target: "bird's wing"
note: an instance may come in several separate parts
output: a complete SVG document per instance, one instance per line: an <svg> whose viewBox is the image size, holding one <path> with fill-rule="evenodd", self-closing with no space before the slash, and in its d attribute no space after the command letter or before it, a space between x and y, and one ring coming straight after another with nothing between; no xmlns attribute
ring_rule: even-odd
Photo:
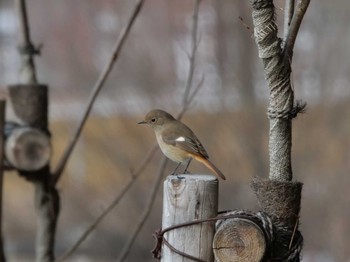
<svg viewBox="0 0 350 262"><path fill-rule="evenodd" d="M205 149L199 140L192 131L186 126L184 124L181 130L179 130L175 128L170 128L162 132L162 140L167 144L175 146L190 153L192 153L198 155L198 154L206 158L210 158L209 157Z"/></svg>

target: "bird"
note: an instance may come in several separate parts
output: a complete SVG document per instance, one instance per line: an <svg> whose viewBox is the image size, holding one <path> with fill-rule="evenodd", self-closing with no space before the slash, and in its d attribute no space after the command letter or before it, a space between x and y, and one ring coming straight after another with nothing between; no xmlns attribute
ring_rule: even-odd
<svg viewBox="0 0 350 262"><path fill-rule="evenodd" d="M143 121L138 122L138 124L146 124L152 127L155 133L156 139L161 150L166 157L178 164L172 174L176 174L176 171L181 164L185 164L186 165L184 173L186 173L192 159L194 159L205 165L209 169L218 177L226 181L226 179L222 172L209 160L209 156L202 144L192 130L182 122L174 118L171 114L159 109L154 109L147 113Z"/></svg>

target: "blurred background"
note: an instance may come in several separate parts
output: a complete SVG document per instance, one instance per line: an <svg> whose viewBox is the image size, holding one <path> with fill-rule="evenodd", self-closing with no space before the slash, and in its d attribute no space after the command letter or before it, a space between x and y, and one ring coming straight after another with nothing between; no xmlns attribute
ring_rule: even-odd
<svg viewBox="0 0 350 262"><path fill-rule="evenodd" d="M145 3L117 62L93 109L91 116L58 186L61 196L61 212L58 226L56 252L58 256L68 249L89 224L104 210L130 179L131 170L138 166L156 141L150 129L136 124L150 109L161 108L175 115L181 111L183 95L188 72L193 7L194 1L182 0L170 1L150 0ZM314 262L350 261L350 119L350 32L348 27L350 8L349 1L333 0L312 0L303 22L295 46L293 64L293 81L296 98L308 102L307 113L299 116L293 123L293 169L295 179L304 183L301 215L301 228L304 238L303 261ZM203 85L183 119L198 135L212 159L229 179L220 183L219 210L236 209L259 209L249 184L254 176L268 177L268 121L266 115L268 91L253 36L250 5L248 1L216 0L202 0L199 13L199 43L193 82L196 86L204 75ZM35 44L43 43L42 54L36 60L38 80L50 86L50 126L53 136L54 150L53 167L55 167L82 114L93 85L109 57L116 38L129 17L134 1L111 0L59 1L32 0L27 2L32 39ZM145 207L155 180L162 153L157 153L125 198L102 222L69 261L115 261ZM3 208L3 233L8 261L33 261L36 223L32 185L13 172L5 173ZM0 0L0 83L2 96L6 96L6 85L17 83L19 79L20 61L17 49L18 41L18 23L12 0ZM152 233L161 226L162 190L160 190L150 216L131 251L127 261L153 261L150 251L153 247ZM281 27L284 1L275 1L277 18ZM190 172L209 173L203 166L192 164ZM166 175L174 168L175 164L169 163Z"/></svg>

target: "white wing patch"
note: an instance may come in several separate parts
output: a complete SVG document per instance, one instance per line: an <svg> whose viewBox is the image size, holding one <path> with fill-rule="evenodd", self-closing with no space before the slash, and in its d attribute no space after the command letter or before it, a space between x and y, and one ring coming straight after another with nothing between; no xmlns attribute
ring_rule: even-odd
<svg viewBox="0 0 350 262"><path fill-rule="evenodd" d="M185 138L181 136L177 138L176 137L175 141L180 142L184 142L185 140Z"/></svg>

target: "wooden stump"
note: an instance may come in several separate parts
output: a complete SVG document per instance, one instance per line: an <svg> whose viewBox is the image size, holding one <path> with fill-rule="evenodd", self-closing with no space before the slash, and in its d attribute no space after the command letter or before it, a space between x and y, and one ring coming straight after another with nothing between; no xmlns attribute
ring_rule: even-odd
<svg viewBox="0 0 350 262"><path fill-rule="evenodd" d="M201 219L211 218L217 216L218 200L218 181L215 176L207 175L178 175L181 177L173 176L169 176L164 183L163 214L162 228L164 229L170 226ZM209 262L213 260L212 242L214 234L214 223L207 222L180 228L167 232L164 236L167 241L173 246L180 251L195 257L205 260ZM185 262L194 260L185 258L169 249L170 248L163 244L161 262L174 262L178 261Z"/></svg>
<svg viewBox="0 0 350 262"><path fill-rule="evenodd" d="M213 240L213 248L216 262L257 262L262 261L265 253L266 245L265 237L263 232L258 225L256 225L252 220L241 218L233 218L221 222L218 227Z"/></svg>

